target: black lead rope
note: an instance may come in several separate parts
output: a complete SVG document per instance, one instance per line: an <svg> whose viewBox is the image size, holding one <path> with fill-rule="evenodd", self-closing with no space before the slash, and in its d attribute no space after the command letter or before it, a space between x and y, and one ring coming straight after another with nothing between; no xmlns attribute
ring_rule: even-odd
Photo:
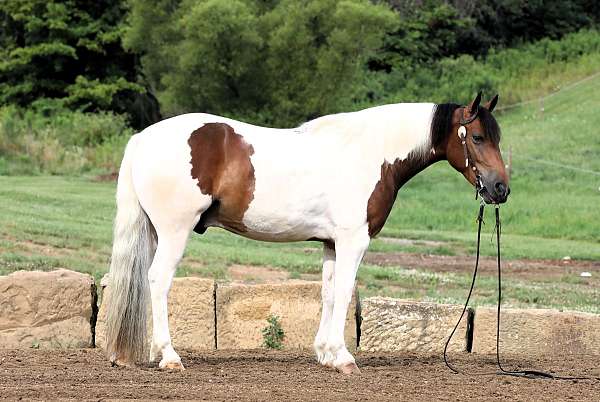
<svg viewBox="0 0 600 402"><path fill-rule="evenodd" d="M453 329L450 335L445 344L443 356L445 364L449 369L455 373L460 373L460 371L455 368L448 362L447 355L447 350L451 340L455 333L463 318L468 306L474 287L476 279L479 262L480 252L480 247L481 229L483 221L484 211L485 204L481 203L477 219L478 225L477 239L476 256L476 260L471 283L470 289L461 314L459 319Z"/></svg>
<svg viewBox="0 0 600 402"><path fill-rule="evenodd" d="M497 255L498 289L497 319L496 342L496 361L499 371L491 372L483 372L473 373L463 372L464 374L475 375L501 375L534 379L573 380L584 380L589 379L594 380L600 380L600 378L586 377L556 376L546 372L534 370L507 370L501 364L499 348L501 313L502 290L501 277L501 258L500 249L501 223L499 213L499 207L497 204L495 210L497 245ZM445 344L443 356L446 366L455 373L460 373L460 371L450 364L447 357L447 350L451 340L464 316L474 289L478 268L480 256L480 246L481 230L483 222L485 204L481 203L477 219L478 225L477 242L476 259L470 288L460 317Z"/></svg>
<svg viewBox="0 0 600 402"><path fill-rule="evenodd" d="M496 230L497 256L498 292L497 317L496 344L496 360L499 370L498 374L502 375L531 378L558 379L553 375L546 372L534 370L519 370L515 371L511 370L507 370L502 366L500 358L499 348L501 313L502 290L501 279L501 267L500 246L501 224L499 213L499 205L495 204L495 209Z"/></svg>

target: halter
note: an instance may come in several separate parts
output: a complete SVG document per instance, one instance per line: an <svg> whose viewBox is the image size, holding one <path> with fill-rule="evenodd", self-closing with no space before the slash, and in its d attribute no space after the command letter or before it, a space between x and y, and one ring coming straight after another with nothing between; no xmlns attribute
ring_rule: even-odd
<svg viewBox="0 0 600 402"><path fill-rule="evenodd" d="M479 110L478 106L474 113L467 118L464 118L464 110L467 108L463 108L463 112L460 121L460 125L457 133L462 145L466 168L468 168L470 164L475 174L475 199L477 199L481 192L486 190L481 181L481 176L475 164L470 157L466 143L466 135L467 131L465 126L470 123L474 121L477 117ZM483 203L483 197L482 200Z"/></svg>

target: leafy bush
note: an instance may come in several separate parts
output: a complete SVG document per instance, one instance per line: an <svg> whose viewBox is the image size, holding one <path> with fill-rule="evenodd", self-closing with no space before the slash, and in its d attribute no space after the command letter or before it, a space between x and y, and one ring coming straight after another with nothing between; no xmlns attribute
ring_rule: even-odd
<svg viewBox="0 0 600 402"><path fill-rule="evenodd" d="M468 102L478 90L482 90L489 94L496 92L501 93L503 105L516 102L553 91L559 83L568 82L596 72L600 61L600 33L595 30L584 30L570 34L559 40L544 39L534 43L507 49L491 49L486 57L477 59L469 55L444 58L435 63L397 70L387 74L376 74L373 79L377 84L369 99L358 103L359 107L372 104L420 101L446 102L453 101L460 103Z"/></svg>
<svg viewBox="0 0 600 402"><path fill-rule="evenodd" d="M417 61L435 61L441 57L458 56L462 54L469 54L475 57L485 55L489 49L509 47L546 38L559 39L565 35L582 29L596 26L600 21L600 9L594 0L544 0L526 1L504 0L489 0L484 2L475 0L386 0L398 14L401 21L399 30L389 33L381 62L390 64L396 68L404 63L413 64Z"/></svg>
<svg viewBox="0 0 600 402"><path fill-rule="evenodd" d="M41 173L60 174L78 174L89 171L108 172L117 172L123 149L133 131L128 125L125 117L107 112L93 113L74 112L51 106L45 102L42 107L38 102L38 108L22 109L12 106L0 107L0 174L37 174Z"/></svg>

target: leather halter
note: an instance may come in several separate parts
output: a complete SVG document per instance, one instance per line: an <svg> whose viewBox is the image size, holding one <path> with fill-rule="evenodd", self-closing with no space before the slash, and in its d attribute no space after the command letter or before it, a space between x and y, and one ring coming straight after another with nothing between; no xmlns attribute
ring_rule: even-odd
<svg viewBox="0 0 600 402"><path fill-rule="evenodd" d="M466 109L464 106L462 116L460 120L460 125L457 133L462 145L465 162L467 169L470 165L475 174L475 198L476 200L481 191L485 191L485 188L482 184L481 180L481 176L475 164L471 158L466 143L466 136L467 132L465 126L470 123L474 121L477 117L479 112L479 106L470 116L466 118L464 116Z"/></svg>
<svg viewBox="0 0 600 402"><path fill-rule="evenodd" d="M474 113L473 113L467 118L464 117L464 111L466 110L466 107L463 107L463 111L462 115L463 117L461 117L460 122L461 125L465 125L470 123L474 121L477 117L479 112L479 107L477 107L477 108Z"/></svg>

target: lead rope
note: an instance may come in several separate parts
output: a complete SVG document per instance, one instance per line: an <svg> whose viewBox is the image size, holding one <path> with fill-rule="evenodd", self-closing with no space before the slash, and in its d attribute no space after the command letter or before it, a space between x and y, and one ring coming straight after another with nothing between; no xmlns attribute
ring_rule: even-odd
<svg viewBox="0 0 600 402"><path fill-rule="evenodd" d="M480 247L481 229L483 222L484 213L484 209L485 205L482 198L477 219L478 225L477 239L476 256L476 260L471 283L467 298L464 305L462 312L459 319L453 329L445 344L444 349L443 357L446 365L449 369L455 373L460 373L460 371L455 368L449 362L447 358L447 350L450 342L462 320L467 309L474 287L476 279L478 269L480 253Z"/></svg>
<svg viewBox="0 0 600 402"><path fill-rule="evenodd" d="M499 212L499 205L495 204L495 210L497 245L498 294L497 313L496 348L496 361L499 371L473 373L463 372L464 374L477 375L502 375L534 379L575 380L595 380L600 381L600 377L570 376L556 376L546 372L534 370L507 370L501 365L499 343L500 335L501 313L502 288L501 279L501 257L500 250L501 222ZM447 340L444 347L443 357L446 365L450 370L457 374L461 372L448 362L447 355L447 349L468 307L469 302L473 292L478 269L480 254L480 245L481 229L483 222L485 204L482 199L477 219L478 225L477 242L476 259L470 288L460 317Z"/></svg>

